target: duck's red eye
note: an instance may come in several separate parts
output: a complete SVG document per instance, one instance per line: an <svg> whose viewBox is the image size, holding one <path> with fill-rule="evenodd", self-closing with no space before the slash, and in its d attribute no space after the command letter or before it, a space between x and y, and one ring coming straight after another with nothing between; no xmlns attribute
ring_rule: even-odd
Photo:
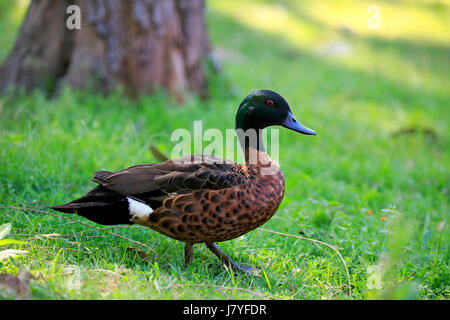
<svg viewBox="0 0 450 320"><path fill-rule="evenodd" d="M272 100L270 99L266 101L266 105L270 107L273 107L275 104L276 103Z"/></svg>

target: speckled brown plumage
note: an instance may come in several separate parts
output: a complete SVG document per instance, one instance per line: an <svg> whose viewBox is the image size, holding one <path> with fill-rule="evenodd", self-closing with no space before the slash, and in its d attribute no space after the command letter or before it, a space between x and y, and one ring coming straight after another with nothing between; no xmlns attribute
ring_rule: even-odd
<svg viewBox="0 0 450 320"><path fill-rule="evenodd" d="M260 226L270 219L276 211L283 197L284 191L284 181L280 171L274 176L260 175L258 168L234 165L242 175L242 182L231 187L218 190L196 190L191 193L172 196L164 200L161 207L152 213L147 221L138 222L172 238L189 243L202 243L226 241L240 236Z"/></svg>
<svg viewBox="0 0 450 320"><path fill-rule="evenodd" d="M266 163L273 165L273 172L269 175L262 175L259 163L252 165L242 165L211 156L204 156L194 164L186 164L169 160L160 164L137 166L100 178L97 173L93 180L101 185L117 192L127 190L127 194L149 202L156 197L164 198L158 208L148 217L137 219L135 222L146 226L174 239L193 244L197 243L216 242L230 240L258 227L270 219L277 209L283 197L284 191L284 181L280 170L277 164L273 162ZM133 175L150 178L143 180L140 187ZM133 181L133 193L129 186L130 180ZM263 154L266 159L270 159L267 154ZM184 160L193 160L194 156ZM166 195L160 195L162 190Z"/></svg>

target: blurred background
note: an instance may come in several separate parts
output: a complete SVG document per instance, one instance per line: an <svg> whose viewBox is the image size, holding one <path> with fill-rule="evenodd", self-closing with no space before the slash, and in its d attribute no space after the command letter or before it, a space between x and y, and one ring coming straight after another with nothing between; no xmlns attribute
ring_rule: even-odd
<svg viewBox="0 0 450 320"><path fill-rule="evenodd" d="M79 90L66 86L59 89L56 95L40 90L3 93L0 97L0 202L4 205L44 206L69 200L85 193L92 185L89 181L92 172L100 169L117 170L136 164L157 161L148 148L153 145L166 155L171 151L170 133L177 128L193 129L193 120L202 120L204 128L233 129L235 112L242 98L254 89L272 89L286 98L298 120L318 132L315 138L299 136L292 132L280 131L280 164L286 180L286 195L278 213L265 227L273 230L303 235L331 243L340 249L348 264L353 286L353 298L448 299L450 291L448 235L450 164L450 31L450 2L446 0L384 1L208 0L204 14L210 49L203 67L205 73L207 93L184 93L181 99L161 89L131 99L119 89L103 95L95 90ZM271 268L268 274L273 283L257 282L253 284L257 289L280 297L301 298L349 298L348 293L336 288L346 281L345 273L330 253L325 253L312 244L304 243L291 247L287 241L254 231L243 239L223 245L225 251L254 246L258 262ZM2 1L0 5L0 61L4 61L13 47L29 3L24 1ZM29 223L19 211L5 210L5 214L0 216L2 222L14 221L14 225L30 232L55 231L40 219ZM381 266L384 290L371 290L367 286L367 268L372 265ZM285 261L291 261L299 267L295 273ZM202 294L194 290L186 293L187 298ZM172 240L156 238L152 241L168 243ZM169 243L178 250L180 245ZM322 286L314 278L322 279Z"/></svg>

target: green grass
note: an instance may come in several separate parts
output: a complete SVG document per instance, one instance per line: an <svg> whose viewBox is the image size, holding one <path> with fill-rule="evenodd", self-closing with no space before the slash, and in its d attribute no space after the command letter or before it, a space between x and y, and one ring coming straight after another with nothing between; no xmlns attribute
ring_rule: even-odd
<svg viewBox="0 0 450 320"><path fill-rule="evenodd" d="M380 1L382 24L380 30L369 30L365 24L367 1L227 1L208 1L207 20L213 47L221 58L224 73L211 79L211 100L203 102L193 97L180 107L162 93L132 101L117 93L105 97L92 93L64 89L57 98L48 99L40 91L29 95L8 93L0 96L0 223L13 223L10 237L27 243L0 247L27 250L26 255L0 261L0 273L17 274L21 267L33 273L32 294L33 299L256 299L274 297L280 299L373 299L385 298L450 299L449 245L448 236L450 164L450 81L448 76L450 64L449 3L444 1ZM280 130L280 164L286 180L285 198L278 212L263 228L323 241L336 247L345 259L351 279L352 296L348 289L346 271L338 255L331 249L313 242L285 237L256 230L219 246L239 263L255 265L262 269L262 277L233 276L217 265L219 260L202 245L194 247L194 264L185 269L183 265L183 244L147 229L118 227L108 230L143 243L152 249L79 223L32 211L13 209L8 206L42 207L71 200L83 194L93 186L89 179L95 170L118 170L135 164L156 162L147 148L154 143L167 154L171 151L170 133L178 127L193 130L193 120L202 120L204 128L233 129L236 109L242 98L255 88L272 89L282 94L289 102L297 119L318 132L316 137L301 136L290 131ZM0 39L0 58L4 58L11 47L24 10L10 5L3 13L9 19L0 19L4 33ZM383 290L368 290L368 270L372 266L381 266ZM332 42L345 47L343 55L326 54ZM419 128L418 132L392 136L403 128ZM76 216L60 214L64 217L102 228ZM422 129L431 130L432 135L420 133ZM67 236L45 236L54 233Z"/></svg>

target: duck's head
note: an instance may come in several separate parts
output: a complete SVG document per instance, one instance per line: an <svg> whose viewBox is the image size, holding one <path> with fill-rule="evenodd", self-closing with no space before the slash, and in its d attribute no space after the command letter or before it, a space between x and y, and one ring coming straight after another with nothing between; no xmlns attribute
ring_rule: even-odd
<svg viewBox="0 0 450 320"><path fill-rule="evenodd" d="M310 135L316 135L315 131L301 124L297 121L292 113L289 105L283 97L274 91L266 90L255 90L248 95L241 103L236 115L236 129L242 129L244 130L253 129L257 130L265 128L269 126L279 125L303 134Z"/></svg>

